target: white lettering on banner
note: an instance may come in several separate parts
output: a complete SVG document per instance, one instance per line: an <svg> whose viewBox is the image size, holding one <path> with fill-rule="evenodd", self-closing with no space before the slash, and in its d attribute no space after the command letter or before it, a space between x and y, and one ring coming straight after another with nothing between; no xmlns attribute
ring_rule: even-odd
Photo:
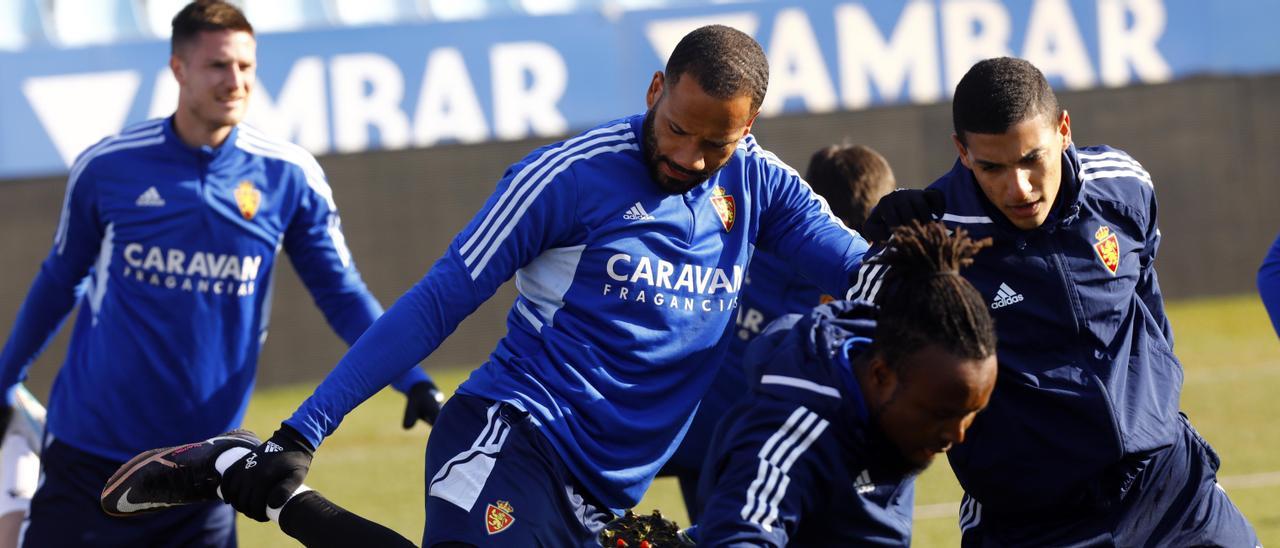
<svg viewBox="0 0 1280 548"><path fill-rule="evenodd" d="M301 57L294 63L273 101L271 96L260 83L254 87L250 101L247 121L269 135L294 142L315 154L327 153L330 149L328 106L325 99L325 74L324 59L315 56Z"/></svg>
<svg viewBox="0 0 1280 548"><path fill-rule="evenodd" d="M805 11L796 7L780 11L775 20L771 39L768 48L770 75L768 90L761 110L767 117L781 112L786 100L792 97L799 97L804 101L807 112L818 113L834 111L837 106L836 93L815 34Z"/></svg>
<svg viewBox="0 0 1280 548"><path fill-rule="evenodd" d="M757 14L749 12L729 12L719 14L656 20L646 24L645 34L658 59L665 63L681 39L690 32L703 26L714 24L721 24L741 31L746 34L754 36L759 24Z"/></svg>
<svg viewBox="0 0 1280 548"><path fill-rule="evenodd" d="M1014 55L1008 45L1011 33L1011 23L1010 16L1005 6L994 0L952 0L943 3L941 13L944 40L943 45L946 79L945 90L947 96L953 95L956 85L973 64L984 59Z"/></svg>
<svg viewBox="0 0 1280 548"><path fill-rule="evenodd" d="M853 4L840 5L836 9L837 50L840 66L843 103L846 108L855 109L865 108L872 103L871 84L873 80L883 100L893 100L900 96L905 82L910 81L908 96L912 102L933 102L940 98L934 7L929 1L913 0L906 5L887 44L864 6Z"/></svg>
<svg viewBox="0 0 1280 548"><path fill-rule="evenodd" d="M1101 81L1108 86L1115 87L1127 84L1130 80L1130 65L1140 82L1155 83L1170 80L1172 71L1155 46L1165 29L1166 13L1162 0L1098 0L1098 19ZM1132 17L1132 26L1126 27L1127 15Z"/></svg>
<svg viewBox="0 0 1280 548"><path fill-rule="evenodd" d="M1094 72L1076 22L1067 0L1038 0L1033 4L1021 56L1032 63L1048 77L1060 75L1067 89L1081 89L1093 86L1095 82Z"/></svg>
<svg viewBox="0 0 1280 548"><path fill-rule="evenodd" d="M1032 0L1026 9L1010 10L1014 0L910 0L898 3L847 0L829 8L787 7L651 20L641 26L648 45L663 60L690 29L717 21L761 37L774 70L762 110L769 116L797 104L809 112L824 112L840 107L859 110L878 102L930 103L946 98L974 61L994 56L1016 54L1033 61L1051 80L1072 89L1168 81L1173 71L1157 46L1167 31L1167 10L1163 0L1093 0L1097 14L1074 0ZM421 78L413 61L403 66L381 52L356 52L325 57L309 54L270 69L284 78L257 81L247 120L274 137L295 141L314 154L403 147L560 135L590 121L566 116L560 105L569 86L590 86L597 75L585 66L572 82L565 56L548 42L492 42L486 50L447 46L424 51ZM121 129L141 94L150 117L169 116L177 105L178 87L167 67L154 71L154 81L144 82L139 70L31 76L20 81L23 94L66 166L90 144ZM467 58L462 51L481 51L487 58ZM602 97L594 101L622 104L620 99ZM85 89L92 89L94 101L83 101ZM150 86L150 99L137 89ZM489 75L476 72L487 63ZM1096 43L1086 43L1084 36L1096 37Z"/></svg>
<svg viewBox="0 0 1280 548"><path fill-rule="evenodd" d="M25 79L22 84L22 91L65 165L70 166L81 152L104 137L118 132L123 126L140 84L140 76L135 70L102 72L33 77ZM87 100L87 90L91 90L91 100Z"/></svg>
<svg viewBox="0 0 1280 548"><path fill-rule="evenodd" d="M499 139L514 140L531 135L556 135L568 131L568 122L556 106L568 86L568 71L562 55L550 45L539 42L497 43L490 52L494 105L494 133Z"/></svg>
<svg viewBox="0 0 1280 548"><path fill-rule="evenodd" d="M148 114L149 119L169 116L175 112L179 94L178 84L172 73L171 69L166 66L158 71L152 89L152 96ZM251 95L249 115L252 115L253 99ZM257 96L258 90L256 84L253 94Z"/></svg>
<svg viewBox="0 0 1280 548"><path fill-rule="evenodd" d="M373 53L359 53L335 56L331 62L330 70L334 115L334 144L337 152L355 152L368 149L369 137L368 129L372 126L378 130L380 146L384 149L402 149L409 145L409 120L399 106L404 96L404 78L399 67L385 56Z"/></svg>
<svg viewBox="0 0 1280 548"><path fill-rule="evenodd" d="M429 147L443 139L452 138L462 143L478 143L488 138L487 123L468 72L461 52L454 48L439 48L431 52L427 59L425 73L415 110L414 127L414 146Z"/></svg>

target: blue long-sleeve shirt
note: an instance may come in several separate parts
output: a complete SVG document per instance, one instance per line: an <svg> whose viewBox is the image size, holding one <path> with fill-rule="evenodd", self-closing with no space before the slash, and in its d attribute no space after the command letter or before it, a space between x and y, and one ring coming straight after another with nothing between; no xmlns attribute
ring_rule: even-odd
<svg viewBox="0 0 1280 548"><path fill-rule="evenodd" d="M1280 335L1280 237L1277 237L1260 267L1257 277L1257 284L1261 299L1270 317L1277 334Z"/></svg>
<svg viewBox="0 0 1280 548"><path fill-rule="evenodd" d="M26 371L76 304L81 305L65 361L57 376L49 399L48 430L67 445L121 461L143 450L215 435L240 425L253 383L260 345L267 331L270 290L277 252L283 247L333 329L351 345L383 310L362 281L344 241L332 192L318 163L300 147L269 138L245 124L235 128L220 147L189 148L176 136L171 118L142 122L85 150L73 165L52 249L38 272L0 357L0 386L10 388L25 378ZM420 370L406 368L395 384L402 390L427 377Z"/></svg>
<svg viewBox="0 0 1280 548"><path fill-rule="evenodd" d="M668 194L651 180L643 159L642 114L601 125L569 140L539 149L508 169L491 197L422 280L400 298L339 363L337 368L287 422L316 444L335 429L342 417L387 381L430 353L468 315L514 274L519 294L508 317L508 332L484 364L460 387L458 392L508 402L528 412L578 480L601 501L613 509L632 507L679 442L694 410L722 359L745 267L755 246L772 250L836 293L847 287L867 244L839 221L800 177L747 135L726 165L706 182L683 194Z"/></svg>

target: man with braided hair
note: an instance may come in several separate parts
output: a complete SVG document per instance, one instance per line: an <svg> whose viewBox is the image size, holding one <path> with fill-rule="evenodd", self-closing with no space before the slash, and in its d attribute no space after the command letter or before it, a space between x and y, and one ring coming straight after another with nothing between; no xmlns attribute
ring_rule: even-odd
<svg viewBox="0 0 1280 548"><path fill-rule="evenodd" d="M903 546L910 544L914 476L930 464L934 456L963 441L967 427L986 405L996 382L995 330L981 295L957 273L989 240L973 241L961 229L951 236L942 225L933 223L899 228L885 253L876 260L891 267L883 290L894 305L879 309L866 301L839 301L820 306L806 316L792 314L773 322L747 350L746 361L753 396L732 410L716 432L699 491L703 516L692 534L701 546L868 545Z"/></svg>

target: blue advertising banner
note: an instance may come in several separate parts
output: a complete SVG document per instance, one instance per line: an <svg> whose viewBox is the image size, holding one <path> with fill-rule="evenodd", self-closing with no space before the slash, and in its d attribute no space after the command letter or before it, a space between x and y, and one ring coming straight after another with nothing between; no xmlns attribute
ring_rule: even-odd
<svg viewBox="0 0 1280 548"><path fill-rule="evenodd" d="M623 13L612 16L596 11L566 15L264 34L258 37L258 79L249 111L249 123L322 154L554 136L642 110L645 87L685 32L707 23L725 23L756 36L771 60L771 83L762 114L861 109L879 105L944 101L972 62L1002 54L1033 60L1061 90L1157 83L1199 74L1258 73L1280 71L1280 36L1266 27L1280 18L1280 2L1253 0L912 0L904 2L811 0L745 3ZM177 86L168 70L168 42L159 41L77 49L44 48L0 54L0 179L63 172L81 150L130 123L171 113L177 101Z"/></svg>

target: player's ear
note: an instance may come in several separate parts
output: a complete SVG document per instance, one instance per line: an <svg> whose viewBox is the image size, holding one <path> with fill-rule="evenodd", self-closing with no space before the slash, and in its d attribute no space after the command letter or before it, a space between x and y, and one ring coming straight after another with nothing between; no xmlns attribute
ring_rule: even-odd
<svg viewBox="0 0 1280 548"><path fill-rule="evenodd" d="M968 169L973 170L973 168L970 164L967 152L967 148L958 135L953 133L951 137L962 165Z"/></svg>
<svg viewBox="0 0 1280 548"><path fill-rule="evenodd" d="M647 108L653 108L662 95L665 82L665 76L663 71L655 71L646 94L646 100Z"/></svg>
<svg viewBox="0 0 1280 548"><path fill-rule="evenodd" d="M1072 138L1070 124L1070 118L1068 112L1064 109L1059 119L1057 131L1062 139L1062 146L1064 149L1072 142Z"/></svg>
<svg viewBox="0 0 1280 548"><path fill-rule="evenodd" d="M743 137L750 133L752 127L755 121L759 114L758 109L750 118L747 123L742 136Z"/></svg>
<svg viewBox="0 0 1280 548"><path fill-rule="evenodd" d="M169 66L176 81L181 85L185 80L184 66L182 60L177 52L174 52L169 59Z"/></svg>
<svg viewBox="0 0 1280 548"><path fill-rule="evenodd" d="M898 383L898 378L897 374L884 358L883 354L878 352L867 361L867 375L870 391L875 401L870 403L874 406L879 406L890 399Z"/></svg>

